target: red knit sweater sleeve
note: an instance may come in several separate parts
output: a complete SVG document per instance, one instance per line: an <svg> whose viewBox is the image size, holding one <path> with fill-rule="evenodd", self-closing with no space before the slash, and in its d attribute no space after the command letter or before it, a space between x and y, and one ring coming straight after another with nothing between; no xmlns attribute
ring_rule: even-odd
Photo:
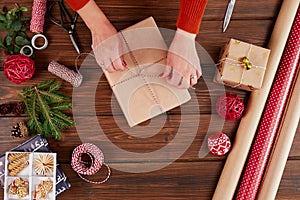
<svg viewBox="0 0 300 200"><path fill-rule="evenodd" d="M180 8L177 23L177 27L184 30L188 32L197 34L199 31L201 21L207 4L208 0L180 0Z"/></svg>
<svg viewBox="0 0 300 200"><path fill-rule="evenodd" d="M76 11L83 7L85 5L90 1L88 0L65 0L74 11Z"/></svg>

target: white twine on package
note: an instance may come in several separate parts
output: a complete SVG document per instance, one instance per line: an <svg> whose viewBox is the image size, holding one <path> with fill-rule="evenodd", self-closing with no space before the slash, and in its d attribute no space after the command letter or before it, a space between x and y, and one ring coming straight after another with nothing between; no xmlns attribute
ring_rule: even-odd
<svg viewBox="0 0 300 200"><path fill-rule="evenodd" d="M231 58L226 57L226 58L221 59L216 65L218 66L219 65L223 62L225 62L229 64L234 66L243 67L241 77L239 81L239 83L234 86L231 86L234 88L239 87L243 82L243 78L246 70L251 70L251 68L247 69L245 69L245 67L246 63L244 61L236 60ZM251 67L258 68L265 70L266 68L262 66L259 66L255 65L249 61L249 56L252 49L253 44L249 44L249 48L246 56L240 59L242 59L243 60L244 58L248 60L248 61L251 65Z"/></svg>
<svg viewBox="0 0 300 200"><path fill-rule="evenodd" d="M76 72L55 61L51 61L48 66L48 71L53 74L68 82L74 86L74 87L78 87L81 85L83 78L83 77L79 71L78 72L77 64L75 65L76 71Z"/></svg>
<svg viewBox="0 0 300 200"><path fill-rule="evenodd" d="M104 155L102 151L95 145L90 143L85 143L83 144L78 146L73 150L72 157L71 165L74 171L77 172L80 177L81 178L87 182L97 184L101 184L107 181L111 175L111 171L109 166L105 163L104 162ZM106 178L103 180L99 182L91 181L83 177L82 175L95 175L100 169L102 165L106 166L108 170L108 174ZM91 163L84 162L82 159L83 154L85 154L89 156L91 160ZM87 167L86 164L90 164L90 167Z"/></svg>

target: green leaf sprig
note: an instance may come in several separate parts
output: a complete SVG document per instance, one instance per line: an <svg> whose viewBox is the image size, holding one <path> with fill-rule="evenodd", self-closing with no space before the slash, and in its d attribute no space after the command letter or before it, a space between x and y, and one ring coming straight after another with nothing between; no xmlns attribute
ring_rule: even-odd
<svg viewBox="0 0 300 200"><path fill-rule="evenodd" d="M12 55L15 54L19 54L22 46L30 44L30 42L25 32L29 29L29 24L30 18L24 17L23 17L22 13L27 11L29 10L25 7L21 7L17 4L15 4L15 7L8 11L0 11L0 30L2 30L7 31L7 35L3 38L0 37L0 47L4 49L7 53Z"/></svg>

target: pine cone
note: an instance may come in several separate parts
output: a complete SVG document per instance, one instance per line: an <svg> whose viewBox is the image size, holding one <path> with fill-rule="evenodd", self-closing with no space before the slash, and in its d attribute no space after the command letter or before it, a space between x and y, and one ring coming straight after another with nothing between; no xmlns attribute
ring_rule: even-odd
<svg viewBox="0 0 300 200"><path fill-rule="evenodd" d="M0 105L0 114L7 114L11 112L11 104L4 104Z"/></svg>
<svg viewBox="0 0 300 200"><path fill-rule="evenodd" d="M24 113L24 103L22 102L18 102L14 104L12 109L12 113L18 116Z"/></svg>
<svg viewBox="0 0 300 200"><path fill-rule="evenodd" d="M13 126L11 132L11 136L21 138L25 136L28 136L28 130L24 122L22 121Z"/></svg>

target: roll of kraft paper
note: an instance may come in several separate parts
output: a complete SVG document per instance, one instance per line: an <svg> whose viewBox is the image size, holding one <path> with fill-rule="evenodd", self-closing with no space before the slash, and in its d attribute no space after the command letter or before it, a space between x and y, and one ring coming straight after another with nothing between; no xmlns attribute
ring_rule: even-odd
<svg viewBox="0 0 300 200"><path fill-rule="evenodd" d="M266 71L263 85L261 89L253 91L250 96L248 101L247 106L238 128L233 146L229 155L228 156L213 197L214 200L231 200L234 194L247 157L250 148L258 126L269 92L283 52L290 31L299 5L300 0L284 0L268 45L268 47L271 51Z"/></svg>
<svg viewBox="0 0 300 200"><path fill-rule="evenodd" d="M297 14L285 49L273 84L261 122L257 134L242 180L237 195L237 200L254 200L256 197L270 154L283 114L292 86L293 81L297 70L300 56L300 8L298 8Z"/></svg>
<svg viewBox="0 0 300 200"><path fill-rule="evenodd" d="M265 173L264 178L259 190L258 196L257 200L275 199L277 191L279 187L281 179L288 157L290 150L292 146L294 137L296 132L300 117L300 108L299 104L300 100L300 64L298 67L298 76L295 82L296 82L287 108L286 113L282 121L283 122L279 131L277 139L273 149L273 153L272 153Z"/></svg>

